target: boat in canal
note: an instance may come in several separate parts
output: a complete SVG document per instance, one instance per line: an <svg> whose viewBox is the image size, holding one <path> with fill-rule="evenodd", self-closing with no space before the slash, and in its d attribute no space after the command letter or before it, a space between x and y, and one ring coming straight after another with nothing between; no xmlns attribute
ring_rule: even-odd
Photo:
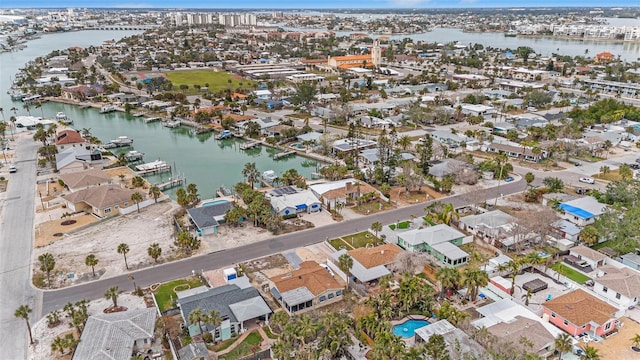
<svg viewBox="0 0 640 360"><path fill-rule="evenodd" d="M125 159L130 162L133 162L138 161L143 159L144 155L145 154L135 150L132 150L125 154Z"/></svg>
<svg viewBox="0 0 640 360"><path fill-rule="evenodd" d="M100 108L100 113L104 114L107 113L115 112L116 110L115 106L111 105L105 105Z"/></svg>
<svg viewBox="0 0 640 360"><path fill-rule="evenodd" d="M230 138L234 136L232 132L228 130L224 130L215 138L219 140Z"/></svg>
<svg viewBox="0 0 640 360"><path fill-rule="evenodd" d="M57 112L56 116L56 120L60 122L62 122L66 124L72 124L73 122L72 120L68 118L64 112Z"/></svg>
<svg viewBox="0 0 640 360"><path fill-rule="evenodd" d="M133 143L133 139L130 139L126 136L120 136L116 139L111 140L103 146L105 149L123 147L131 146Z"/></svg>
<svg viewBox="0 0 640 360"><path fill-rule="evenodd" d="M171 172L171 166L165 161L161 160L157 160L152 162L138 165L135 168L139 175L148 175L161 173L166 172Z"/></svg>

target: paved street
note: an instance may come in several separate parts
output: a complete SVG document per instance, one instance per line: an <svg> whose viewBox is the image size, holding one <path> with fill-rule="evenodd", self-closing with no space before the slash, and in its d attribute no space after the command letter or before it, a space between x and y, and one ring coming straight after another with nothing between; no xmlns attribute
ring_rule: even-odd
<svg viewBox="0 0 640 360"><path fill-rule="evenodd" d="M21 305L25 304L34 309L33 320L38 319L38 308L36 298L37 291L31 287L30 270L30 264L33 234L34 202L34 187L36 175L36 152L39 145L30 139L25 139L17 146L15 164L18 169L17 173L10 174L5 200L0 211L0 290L0 338L5 345L0 359L25 359L28 340L27 328L23 320L14 317L14 311Z"/></svg>
<svg viewBox="0 0 640 360"><path fill-rule="evenodd" d="M190 275L194 271L198 271L226 267L233 264L303 246L320 242L328 238L332 238L346 234L365 230L375 221L387 224L423 214L424 208L428 203L421 203L415 205L364 217L327 226L284 235L268 240L249 245L214 253L207 254L138 271L132 273L138 286L148 286L155 283L163 282ZM133 290L133 283L125 275L102 280L53 291L46 291L43 296L42 315L46 314L52 310L61 308L69 301L74 302L81 299L91 300L102 297L108 287L116 285L122 290L127 291ZM499 189L494 188L483 191L487 199L493 198L499 192L506 195L522 191L525 183L521 180L501 185ZM469 203L464 194L440 200L444 202L452 202L456 207Z"/></svg>

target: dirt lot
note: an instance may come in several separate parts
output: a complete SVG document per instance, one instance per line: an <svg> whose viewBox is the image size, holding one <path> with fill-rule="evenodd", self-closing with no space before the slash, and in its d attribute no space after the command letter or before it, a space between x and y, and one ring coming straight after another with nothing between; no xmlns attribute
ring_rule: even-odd
<svg viewBox="0 0 640 360"><path fill-rule="evenodd" d="M438 192L427 186L422 186L422 192L412 191L409 193L406 192L404 187L393 187L390 193L391 200L398 203L400 206L411 205L416 204L414 203L425 201L437 199L443 197L444 195Z"/></svg>
<svg viewBox="0 0 640 360"><path fill-rule="evenodd" d="M35 249L34 254L35 259L41 254L47 252L53 254L56 261L55 271L59 275L55 280L58 286L64 284L66 280L64 275L70 272L74 272L75 282L92 279L91 269L85 265L85 257L90 254L95 254L99 262L95 269L100 277L109 277L121 274L126 271L123 255L116 253L117 246L121 243L126 243L130 250L126 257L130 269L135 269L147 266L154 261L147 255L147 248L153 243L159 243L163 251L159 261L174 255L171 249L174 240L170 214L178 207L174 202L164 202L144 208L140 213L135 212L129 215L116 217L102 222L65 236L61 239L40 248Z"/></svg>
<svg viewBox="0 0 640 360"><path fill-rule="evenodd" d="M52 243L63 239L70 232L84 226L98 221L98 219L92 215L83 214L71 217L69 220L76 222L70 225L62 225L63 221L62 219L57 219L38 224L35 227L35 239L34 246L37 248L45 246Z"/></svg>
<svg viewBox="0 0 640 360"><path fill-rule="evenodd" d="M602 360L631 360L640 358L640 354L633 352L630 348L632 344L630 339L640 332L640 324L628 318L621 318L620 321L624 324L617 334L613 335L601 342L590 342L589 345L597 349Z"/></svg>

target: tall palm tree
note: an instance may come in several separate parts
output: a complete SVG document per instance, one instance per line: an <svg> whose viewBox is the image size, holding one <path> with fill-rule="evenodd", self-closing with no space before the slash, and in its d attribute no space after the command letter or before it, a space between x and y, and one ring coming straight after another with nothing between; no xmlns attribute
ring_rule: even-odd
<svg viewBox="0 0 640 360"><path fill-rule="evenodd" d="M160 257L162 253L162 249L158 243L152 243L147 250L149 256L153 258L154 259L154 263L157 263L157 258L159 258Z"/></svg>
<svg viewBox="0 0 640 360"><path fill-rule="evenodd" d="M130 250L128 245L126 243L122 243L118 245L117 249L117 253L122 254L124 258L125 264L127 270L129 269L128 266L126 255Z"/></svg>
<svg viewBox="0 0 640 360"><path fill-rule="evenodd" d="M96 276L95 271L95 267L98 263L99 262L95 255L93 254L89 254L85 259L85 263L86 265L91 267L92 268L92 272L94 277Z"/></svg>
<svg viewBox="0 0 640 360"><path fill-rule="evenodd" d="M214 329L220 326L221 323L223 319L221 317L219 312L214 310L210 310L206 315L206 322L211 325Z"/></svg>
<svg viewBox="0 0 640 360"><path fill-rule="evenodd" d="M52 254L50 253L46 253L39 255L38 260L40 263L40 270L46 273L47 277L47 283L50 287L51 285L50 278L50 274L53 270L55 266L55 260Z"/></svg>
<svg viewBox="0 0 640 360"><path fill-rule="evenodd" d="M24 319L27 326L30 340L30 344L34 343L33 339L32 334L30 323L29 321L30 313L32 313L32 309L27 305L21 305L15 310L14 315L17 318Z"/></svg>
<svg viewBox="0 0 640 360"><path fill-rule="evenodd" d="M136 191L131 194L131 201L133 201L137 206L137 211L138 213L140 212L139 203L144 200L143 199L142 194Z"/></svg>
<svg viewBox="0 0 640 360"><path fill-rule="evenodd" d="M407 135L402 135L398 140L398 146L400 146L403 150L407 150L407 149L411 144L411 138Z"/></svg>
<svg viewBox="0 0 640 360"><path fill-rule="evenodd" d="M346 274L347 278L347 287L349 287L349 284L350 270L353 266L353 258L347 253L340 255L338 259L338 267Z"/></svg>
<svg viewBox="0 0 640 360"><path fill-rule="evenodd" d="M28 104L24 104L23 107L23 109L25 109L30 117L31 114L30 113L30 106Z"/></svg>
<svg viewBox="0 0 640 360"><path fill-rule="evenodd" d="M580 356L580 360L600 360L599 350L589 345L587 345L583 347L583 352Z"/></svg>
<svg viewBox="0 0 640 360"><path fill-rule="evenodd" d="M200 308L196 308L189 313L188 318L188 319L191 324L196 324L197 322L200 332L200 334L203 334L202 323L204 321L206 321L206 316L202 311Z"/></svg>
<svg viewBox="0 0 640 360"><path fill-rule="evenodd" d="M116 308L118 307L117 303L118 297L121 292L118 287L119 286L114 286L107 289L104 295L106 299L111 300L113 303L113 307Z"/></svg>
<svg viewBox="0 0 640 360"><path fill-rule="evenodd" d="M445 298L446 291L450 289L456 289L460 283L461 277L460 273L457 268L449 267L441 267L436 273L436 279L440 282L441 288L441 297Z"/></svg>
<svg viewBox="0 0 640 360"><path fill-rule="evenodd" d="M497 269L499 272L508 271L509 273L509 277L511 278L512 282L510 291L510 295L513 295L515 288L515 284L516 278L521 268L523 262L521 258L515 258L507 263L499 265Z"/></svg>
<svg viewBox="0 0 640 360"><path fill-rule="evenodd" d="M488 274L484 271L479 269L466 268L463 274L462 279L462 284L467 287L468 293L471 299L471 301L475 301L477 296L479 287L486 286L489 282Z"/></svg>
<svg viewBox="0 0 640 360"><path fill-rule="evenodd" d="M555 339L554 343L555 347L559 354L558 356L558 360L561 360L563 354L571 350L573 345L573 340L571 336L567 333L563 332Z"/></svg>
<svg viewBox="0 0 640 360"><path fill-rule="evenodd" d="M301 341L305 344L309 341L306 340L313 339L316 335L318 330L316 325L313 321L309 315L301 315L296 324Z"/></svg>
<svg viewBox="0 0 640 360"><path fill-rule="evenodd" d="M155 185L153 186L151 186L149 190L149 195L153 198L155 203L157 203L157 201L161 194L161 191L159 187Z"/></svg>
<svg viewBox="0 0 640 360"><path fill-rule="evenodd" d="M640 333L636 333L634 337L630 339L632 342L633 346L638 347L640 347Z"/></svg>
<svg viewBox="0 0 640 360"><path fill-rule="evenodd" d="M260 175L255 162L245 163L243 170L242 169L242 174L246 181L247 182L251 184L251 188L254 189L255 184L258 180Z"/></svg>

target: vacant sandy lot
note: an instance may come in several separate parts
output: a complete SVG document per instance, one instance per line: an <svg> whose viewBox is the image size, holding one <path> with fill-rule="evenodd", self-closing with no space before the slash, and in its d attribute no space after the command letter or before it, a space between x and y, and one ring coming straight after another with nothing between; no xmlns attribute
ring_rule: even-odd
<svg viewBox="0 0 640 360"><path fill-rule="evenodd" d="M632 344L630 339L640 332L640 324L626 317L619 320L624 324L622 328L619 328L619 332L601 342L592 342L588 344L597 349L602 360L627 360L640 359L640 354L634 352L630 349Z"/></svg>
<svg viewBox="0 0 640 360"><path fill-rule="evenodd" d="M112 218L65 236L61 239L41 248L36 248L34 252L35 260L41 254L47 252L53 254L56 261L55 272L61 275L55 280L64 282L65 274L73 271L76 282L84 280L91 280L91 269L85 265L85 259L88 254L95 254L99 262L96 267L96 271L100 277L111 277L121 274L126 271L123 255L118 254L116 250L119 244L126 243L130 250L127 256L127 261L131 270L149 265L154 261L147 255L147 248L153 243L159 243L163 251L161 258L174 255L170 249L174 240L170 214L177 209L178 205L173 202L162 202L125 216ZM39 267L36 260L35 268Z"/></svg>

